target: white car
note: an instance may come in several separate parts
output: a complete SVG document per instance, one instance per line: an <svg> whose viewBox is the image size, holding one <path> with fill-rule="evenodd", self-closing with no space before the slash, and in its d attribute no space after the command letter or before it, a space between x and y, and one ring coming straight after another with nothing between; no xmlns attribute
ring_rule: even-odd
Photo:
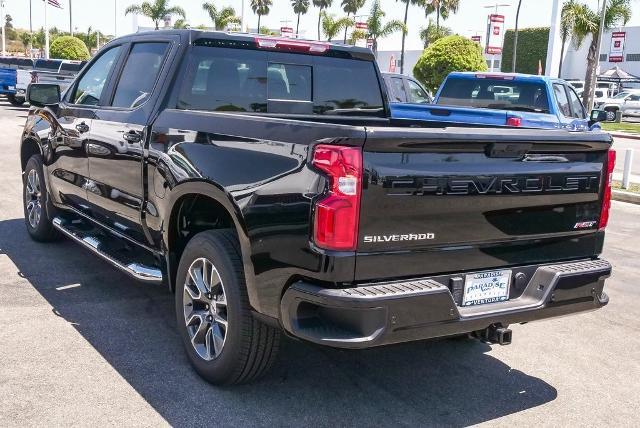
<svg viewBox="0 0 640 428"><path fill-rule="evenodd" d="M635 90L627 89L613 97L602 100L595 105L596 109L604 110L611 113L611 117L608 119L613 120L615 117L615 113L619 111L622 113L622 116L640 116L640 90Z"/></svg>
<svg viewBox="0 0 640 428"><path fill-rule="evenodd" d="M584 90L584 88L585 82L580 80L579 80L570 79L566 80L575 90L579 92Z"/></svg>

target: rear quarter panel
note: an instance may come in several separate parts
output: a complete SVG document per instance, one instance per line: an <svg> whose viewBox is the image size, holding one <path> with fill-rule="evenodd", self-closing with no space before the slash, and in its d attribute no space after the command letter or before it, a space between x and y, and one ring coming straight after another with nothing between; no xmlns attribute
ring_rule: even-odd
<svg viewBox="0 0 640 428"><path fill-rule="evenodd" d="M324 190L324 180L308 163L310 148L318 141L360 146L364 143L365 132L363 127L308 122L235 114L174 110L164 110L154 123L150 142L148 174L150 207L147 211L147 222L156 239L168 246L167 224L176 201L187 193L206 190L207 194L215 198L232 214L242 247L247 285L252 306L261 313L277 318L282 289L296 278L311 278L317 281L350 282L354 279L355 258L353 253L330 254L314 249L310 242L312 205L315 197Z"/></svg>

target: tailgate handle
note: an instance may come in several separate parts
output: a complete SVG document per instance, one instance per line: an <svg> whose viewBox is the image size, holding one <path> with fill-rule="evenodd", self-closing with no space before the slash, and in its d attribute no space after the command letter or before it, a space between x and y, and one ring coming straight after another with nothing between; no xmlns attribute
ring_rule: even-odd
<svg viewBox="0 0 640 428"><path fill-rule="evenodd" d="M488 145L486 149L486 156L494 158L521 158L525 156L532 147L532 143L493 143Z"/></svg>

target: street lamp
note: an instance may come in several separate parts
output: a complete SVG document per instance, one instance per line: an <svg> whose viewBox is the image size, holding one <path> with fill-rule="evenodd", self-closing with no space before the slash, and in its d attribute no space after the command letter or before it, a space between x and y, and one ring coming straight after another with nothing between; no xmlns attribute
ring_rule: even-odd
<svg viewBox="0 0 640 428"><path fill-rule="evenodd" d="M5 25L5 16L4 12L5 4L5 0L0 0L0 18L2 21L2 55L6 57L6 38L5 34L6 30Z"/></svg>
<svg viewBox="0 0 640 428"><path fill-rule="evenodd" d="M593 109L595 90L597 86L597 71L599 67L600 63L600 53L601 43L603 35L604 29L604 23L606 15L607 0L602 0L602 6L600 20L599 31L597 40L596 53L596 61L591 82L591 86L589 89L588 107L587 111L591 111Z"/></svg>

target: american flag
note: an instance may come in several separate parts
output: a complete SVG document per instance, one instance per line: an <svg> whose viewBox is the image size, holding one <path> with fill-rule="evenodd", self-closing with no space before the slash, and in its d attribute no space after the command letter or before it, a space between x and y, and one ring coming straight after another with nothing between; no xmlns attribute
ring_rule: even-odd
<svg viewBox="0 0 640 428"><path fill-rule="evenodd" d="M45 0L47 1L49 5L59 8L62 8L62 6L60 2L60 0Z"/></svg>

